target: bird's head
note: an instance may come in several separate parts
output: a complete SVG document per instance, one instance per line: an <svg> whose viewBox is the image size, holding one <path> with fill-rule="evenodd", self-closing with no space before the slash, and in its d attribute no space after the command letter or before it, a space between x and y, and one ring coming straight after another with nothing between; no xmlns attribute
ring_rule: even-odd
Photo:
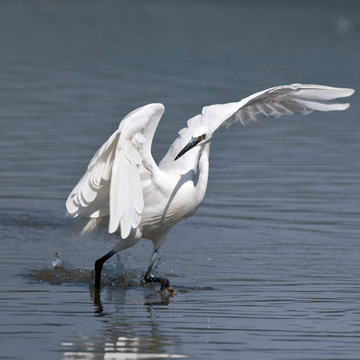
<svg viewBox="0 0 360 360"><path fill-rule="evenodd" d="M203 125L201 125L195 129L192 135L192 137L188 144L183 148L175 158L176 161L178 159L191 149L197 146L202 146L209 142L212 136L212 133L209 128Z"/></svg>

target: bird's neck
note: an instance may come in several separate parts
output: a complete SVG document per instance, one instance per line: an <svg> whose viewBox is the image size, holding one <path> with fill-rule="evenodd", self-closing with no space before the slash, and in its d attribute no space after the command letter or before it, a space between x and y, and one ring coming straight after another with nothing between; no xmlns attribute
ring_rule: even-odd
<svg viewBox="0 0 360 360"><path fill-rule="evenodd" d="M210 143L206 143L208 144L205 144L202 150L199 155L198 166L198 177L197 182L195 188L195 193L196 199L199 205L201 205L200 204L204 198L206 192L208 181L209 165L209 161Z"/></svg>

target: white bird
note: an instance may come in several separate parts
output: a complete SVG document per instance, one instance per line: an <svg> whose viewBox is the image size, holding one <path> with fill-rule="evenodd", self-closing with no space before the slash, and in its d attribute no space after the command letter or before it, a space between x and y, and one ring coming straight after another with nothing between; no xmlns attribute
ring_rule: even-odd
<svg viewBox="0 0 360 360"><path fill-rule="evenodd" d="M159 164L155 163L151 153L151 147L155 131L164 112L164 106L158 103L146 105L133 111L122 120L118 128L95 154L88 166L87 170L69 196L66 203L67 211L72 217L83 216L90 218L83 231L87 231L102 223L107 225L109 233L118 233L120 237L113 249L95 262L95 289L100 289L102 267L105 261L118 252L134 245L142 238L151 239L155 248L144 278L146 282L162 282L162 288L172 291L167 280L158 278L151 274L156 255L171 228L177 223L193 215L204 199L208 180L210 142L215 131L224 124L228 127L237 121L243 124L269 117L277 118L282 115L290 115L294 113L306 115L315 110L323 111L346 110L350 105L334 100L354 94L354 89L339 88L317 85L292 84L274 87L254 94L238 102L204 107L202 113L188 120L186 127L179 131L179 135Z"/></svg>

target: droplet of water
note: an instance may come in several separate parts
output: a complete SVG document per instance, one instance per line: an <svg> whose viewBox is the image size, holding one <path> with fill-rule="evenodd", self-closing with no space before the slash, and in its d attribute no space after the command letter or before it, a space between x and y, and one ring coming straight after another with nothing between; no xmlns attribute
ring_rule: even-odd
<svg viewBox="0 0 360 360"><path fill-rule="evenodd" d="M62 265L60 257L60 252L56 252L55 255L54 259L51 262L52 267L54 268L59 266L63 266Z"/></svg>

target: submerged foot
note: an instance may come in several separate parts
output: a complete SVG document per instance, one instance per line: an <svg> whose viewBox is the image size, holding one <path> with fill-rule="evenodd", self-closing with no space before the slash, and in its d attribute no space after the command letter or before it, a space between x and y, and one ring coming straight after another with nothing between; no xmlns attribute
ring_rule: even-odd
<svg viewBox="0 0 360 360"><path fill-rule="evenodd" d="M160 283L160 289L161 293L165 294L167 291L168 295L174 296L176 295L176 291L170 286L170 282L168 279L159 277L155 277L154 275L150 273L146 273L144 277L144 281L147 283L156 282L156 283Z"/></svg>

